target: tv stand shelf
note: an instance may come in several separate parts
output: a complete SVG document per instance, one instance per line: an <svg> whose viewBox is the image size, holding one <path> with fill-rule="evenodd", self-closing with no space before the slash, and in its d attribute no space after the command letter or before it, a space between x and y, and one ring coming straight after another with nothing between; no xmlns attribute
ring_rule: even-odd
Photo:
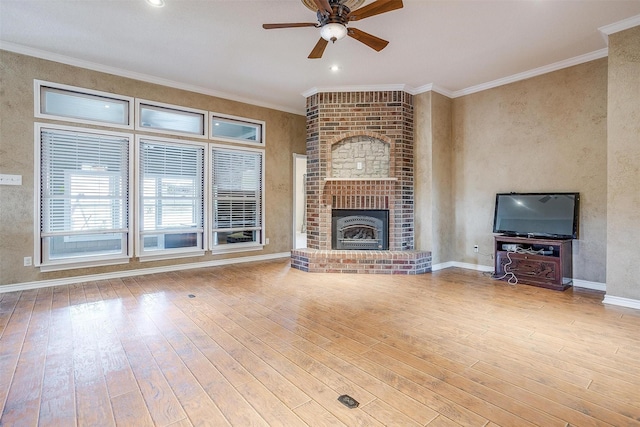
<svg viewBox="0 0 640 427"><path fill-rule="evenodd" d="M537 286L562 291L572 286L572 239L551 239L519 237L500 235L495 237L495 273L499 278L505 274L505 270L514 274L519 283ZM506 250L503 245L511 245L517 247L517 250ZM507 275L503 280L508 280L511 275ZM534 253L542 249L543 253Z"/></svg>

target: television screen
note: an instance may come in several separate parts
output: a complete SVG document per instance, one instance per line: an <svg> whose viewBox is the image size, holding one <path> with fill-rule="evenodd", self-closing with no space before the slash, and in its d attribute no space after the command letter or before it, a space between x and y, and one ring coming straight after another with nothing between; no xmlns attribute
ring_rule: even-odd
<svg viewBox="0 0 640 427"><path fill-rule="evenodd" d="M519 236L578 239L579 193L503 193L496 195L495 211L493 232Z"/></svg>

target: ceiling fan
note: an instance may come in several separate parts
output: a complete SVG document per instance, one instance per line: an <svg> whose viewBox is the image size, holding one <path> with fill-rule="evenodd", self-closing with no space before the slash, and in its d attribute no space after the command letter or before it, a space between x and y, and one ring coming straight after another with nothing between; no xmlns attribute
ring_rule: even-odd
<svg viewBox="0 0 640 427"><path fill-rule="evenodd" d="M309 55L309 59L317 59L321 58L329 41L334 42L343 38L347 35L361 42L379 52L387 46L389 42L353 27L348 27L349 21L355 21L399 9L403 7L402 0L377 0L365 6L352 11L350 7L359 7L365 0L301 0L305 5L316 12L318 23L291 23L263 24L263 29L273 29L307 27L320 28L321 37Z"/></svg>

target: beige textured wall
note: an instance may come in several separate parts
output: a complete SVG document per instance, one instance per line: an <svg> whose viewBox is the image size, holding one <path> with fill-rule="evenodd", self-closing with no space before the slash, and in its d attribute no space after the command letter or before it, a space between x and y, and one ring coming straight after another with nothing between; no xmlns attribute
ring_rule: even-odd
<svg viewBox="0 0 640 427"><path fill-rule="evenodd" d="M640 63L640 25L630 29L609 36L608 161L608 187L607 262L607 295L640 300Z"/></svg>
<svg viewBox="0 0 640 427"><path fill-rule="evenodd" d="M455 217L455 251L454 260L492 266L494 261L489 257L473 253L473 244L479 244L481 253L490 254L493 250L492 224L495 194L499 192L577 191L581 193L580 232L579 240L574 241L574 278L603 283L606 275L607 181L607 59L601 59L463 97L453 99L453 130L454 152L453 156Z"/></svg>
<svg viewBox="0 0 640 427"><path fill-rule="evenodd" d="M415 146L414 150L415 192L415 227L416 249L432 251L432 265L453 260L453 238L452 167L451 118L452 101L448 98L435 92L428 92L414 96Z"/></svg>
<svg viewBox="0 0 640 427"><path fill-rule="evenodd" d="M432 96L432 104L433 166L433 183L432 192L433 196L432 217L434 234L433 239L433 250L438 254L433 259L433 264L454 260L454 225L453 188L452 181L453 177L452 162L453 147L452 140L452 100L438 93L434 92Z"/></svg>
<svg viewBox="0 0 640 427"><path fill-rule="evenodd" d="M306 148L306 120L304 116L279 111L93 71L0 50L0 173L22 175L23 186L0 186L0 285L33 281L69 276L101 273L124 269L148 268L166 265L206 261L214 259L285 252L292 248L292 152L304 153ZM264 250L223 256L206 256L167 261L138 263L134 261L127 265L44 273L33 267L23 267L23 256L33 256L34 244L33 230L34 224L34 112L33 79L38 79L151 100L262 120L266 122L266 236L270 238L270 243Z"/></svg>
<svg viewBox="0 0 640 427"><path fill-rule="evenodd" d="M439 256L433 248L432 209L433 200L432 187L433 141L431 127L432 120L431 101L433 92L427 92L413 96L414 108L414 206L415 210L414 221L415 248L419 250L427 250L432 252L432 264L436 263L435 258Z"/></svg>

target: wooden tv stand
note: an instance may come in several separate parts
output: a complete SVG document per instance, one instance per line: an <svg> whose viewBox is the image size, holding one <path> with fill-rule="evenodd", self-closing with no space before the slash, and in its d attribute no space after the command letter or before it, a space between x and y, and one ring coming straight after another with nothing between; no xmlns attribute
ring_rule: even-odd
<svg viewBox="0 0 640 427"><path fill-rule="evenodd" d="M537 286L562 291L572 286L572 239L552 239L517 237L500 235L495 237L495 273L498 278L505 274L505 265L507 272L513 272L519 283ZM504 250L502 245L517 245L520 250L519 252ZM526 250L536 251L540 249L544 250L545 254L536 254L526 253ZM511 275L507 275L503 280L507 281Z"/></svg>

